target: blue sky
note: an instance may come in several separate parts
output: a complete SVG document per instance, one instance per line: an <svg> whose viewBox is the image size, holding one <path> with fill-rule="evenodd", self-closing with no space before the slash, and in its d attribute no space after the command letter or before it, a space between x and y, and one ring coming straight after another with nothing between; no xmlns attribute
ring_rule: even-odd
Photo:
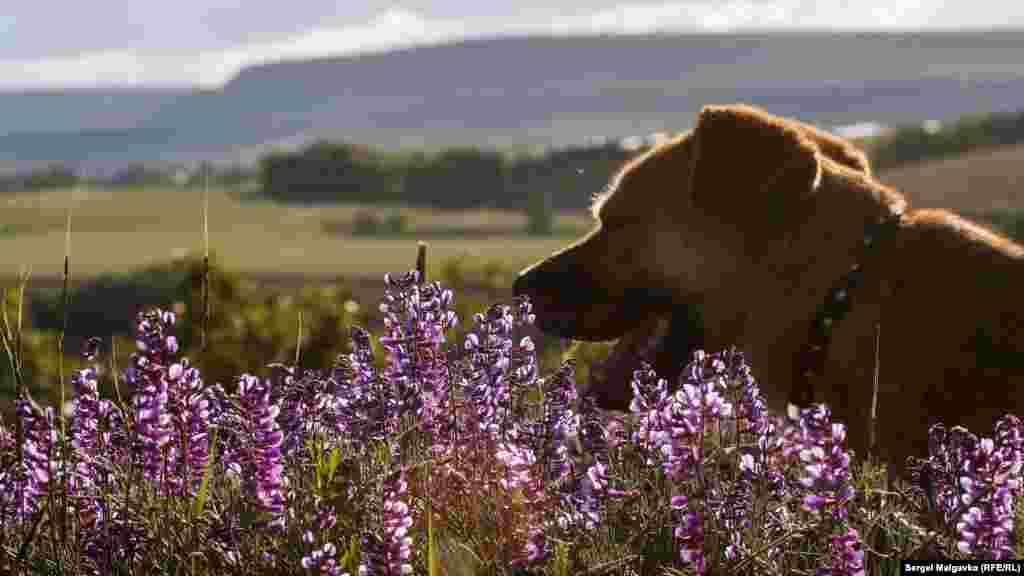
<svg viewBox="0 0 1024 576"><path fill-rule="evenodd" d="M417 0L405 2L334 0L249 1L233 0L177 0L170 2L127 0L93 0L86 2L42 0L30 2L8 2L0 21L0 90L115 85L174 85L197 84L213 87L225 82L243 66L268 60L344 54L474 37L530 33L556 34L619 33L755 30L762 28L892 30L951 28L1024 27L1024 2L1001 0L687 0L664 3L599 0L519 0L515 2L468 0Z"/></svg>

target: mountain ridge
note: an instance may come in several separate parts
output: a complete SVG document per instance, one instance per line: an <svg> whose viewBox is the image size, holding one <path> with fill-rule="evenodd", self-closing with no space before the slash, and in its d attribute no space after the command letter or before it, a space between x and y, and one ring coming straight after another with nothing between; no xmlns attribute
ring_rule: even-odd
<svg viewBox="0 0 1024 576"><path fill-rule="evenodd" d="M243 69L217 90L186 87L81 90L62 93L0 93L0 165L21 167L58 161L88 170L146 161L188 162L202 159L251 161L277 143L299 144L324 137L390 149L459 146L499 148L581 145L588 140L688 129L702 104L744 101L830 128L853 123L914 124L930 119L947 120L964 114L1009 111L1024 107L1024 30L993 31L898 33L828 33L808 31L785 33L610 35L554 37L524 36L465 40L370 53L259 63Z"/></svg>

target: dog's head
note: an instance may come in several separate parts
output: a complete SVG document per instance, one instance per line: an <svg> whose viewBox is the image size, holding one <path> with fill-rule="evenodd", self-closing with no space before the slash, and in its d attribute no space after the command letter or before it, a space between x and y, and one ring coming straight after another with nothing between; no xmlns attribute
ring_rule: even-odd
<svg viewBox="0 0 1024 576"><path fill-rule="evenodd" d="M607 191L597 197L591 210L598 224L585 238L520 272L513 289L532 298L539 328L565 338L593 341L620 339L620 346L635 350L656 335L656 326L669 318L694 318L688 309L702 303L706 297L741 287L745 269L782 246L788 231L809 215L810 200L821 182L822 155L863 173L870 171L864 154L845 141L803 124L772 116L756 108L738 105L705 107L699 115L695 129L630 161L613 179ZM655 350L655 366L679 368L687 361L687 350ZM681 327L671 326L668 333L685 331ZM662 373L673 378L678 373Z"/></svg>

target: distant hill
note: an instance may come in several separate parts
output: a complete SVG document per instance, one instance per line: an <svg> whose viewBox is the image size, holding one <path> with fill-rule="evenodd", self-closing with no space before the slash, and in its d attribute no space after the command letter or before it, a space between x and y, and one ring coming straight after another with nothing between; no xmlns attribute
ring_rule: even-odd
<svg viewBox="0 0 1024 576"><path fill-rule="evenodd" d="M908 196L913 206L917 208L946 208L969 214L1010 211L1024 214L1024 144L1019 144L971 151L956 157L936 159L880 171L878 176L881 181L896 188Z"/></svg>
<svg viewBox="0 0 1024 576"><path fill-rule="evenodd" d="M582 143L593 137L614 137L687 129L702 104L745 101L831 128L861 122L897 125L1024 108L1024 31L897 34L780 34L612 36L478 40L348 57L272 63L246 68L221 89L82 90L56 94L0 94L0 166L8 168L57 161L97 170L136 161L255 158L273 144L297 145L321 137L389 148L467 145L490 147L559 146Z"/></svg>

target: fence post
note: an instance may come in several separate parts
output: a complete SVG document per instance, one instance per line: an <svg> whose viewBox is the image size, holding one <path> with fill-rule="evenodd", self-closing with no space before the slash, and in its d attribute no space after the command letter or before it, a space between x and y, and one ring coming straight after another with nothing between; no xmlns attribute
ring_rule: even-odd
<svg viewBox="0 0 1024 576"><path fill-rule="evenodd" d="M418 245L416 265L416 269L419 274L418 284L422 284L426 283L426 256L427 244L419 240Z"/></svg>

